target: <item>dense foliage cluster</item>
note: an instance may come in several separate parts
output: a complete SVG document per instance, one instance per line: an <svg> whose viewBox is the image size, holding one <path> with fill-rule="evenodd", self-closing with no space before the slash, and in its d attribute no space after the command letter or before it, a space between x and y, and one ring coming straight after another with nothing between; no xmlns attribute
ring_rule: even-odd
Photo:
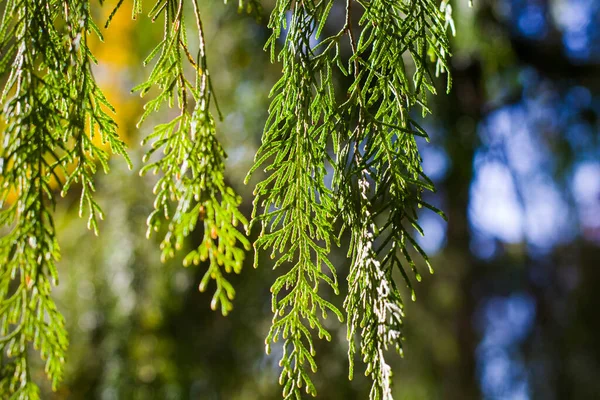
<svg viewBox="0 0 600 400"><path fill-rule="evenodd" d="M373 381L370 399L391 399L391 370L384 356L389 346L401 352L403 303L393 271L399 270L414 297L409 270L420 281L414 254L427 257L411 235L420 232L416 209L424 206L440 212L422 200L421 193L434 187L423 171L415 136L428 136L415 120L415 109L427 114L427 93L435 93L432 73L447 72L449 51L447 28L453 28L449 1L346 0L344 19L338 28L329 14L338 5L332 0L277 0L269 22L272 33L266 45L273 62L282 62L283 75L274 87L262 143L250 174L263 167L268 176L257 185L252 222L262 226L255 250L269 250L277 268L285 270L272 285L273 322L266 341L267 350L282 340L281 381L284 398L301 398L301 392L317 395L309 373L317 370L312 330L321 338L332 338L323 321L330 313L347 322L351 379L355 353L359 351ZM60 383L68 340L62 317L49 294L58 281L56 270L59 253L52 213L57 191L64 195L74 184L81 189L80 215L87 214L89 228L96 232L103 213L93 197L97 166L108 172L108 149L129 159L110 114L112 108L94 81L91 65L95 60L87 45L89 35L102 36L90 13L90 1L58 0L8 0L0 27L1 69L7 76L1 101L3 105L0 158L0 224L3 228L0 246L0 391L19 399L38 398L38 390L30 375L29 344L40 351L53 387ZM247 220L238 209L241 199L224 180L226 154L216 138L216 127L210 104L220 114L209 75L200 7L197 0L158 0L148 13L151 20L164 19L164 37L144 62L154 64L147 80L134 89L144 95L156 87L159 93L147 103L140 124L166 104L179 110L170 121L157 125L143 143L151 143L141 174L151 171L156 174L154 210L148 218L148 235L155 231L164 236L161 245L163 261L173 257L193 231L202 231L202 243L183 258L186 265L208 263L200 291L213 279L217 287L210 307L229 313L235 293L225 274L239 271L250 244L236 225L249 229ZM336 269L329 259L330 248L345 233L350 233L348 290L343 313L327 299L327 289L339 294ZM134 0L133 18L142 13L142 0ZM239 6L252 12L260 6L252 0ZM119 1L106 25L123 4ZM192 15L189 28L185 16Z"/></svg>
<svg viewBox="0 0 600 400"><path fill-rule="evenodd" d="M275 267L290 262L294 265L273 284L273 324L267 339L267 349L280 338L284 339L281 378L285 398L299 398L302 387L313 396L317 392L305 368L316 369L310 328L316 328L320 337L330 337L317 315L318 310L325 318L329 310L342 319L340 311L318 293L321 280L337 294L338 286L335 269L327 258L332 240L347 230L351 235L350 253L352 264L348 278L349 292L344 304L347 318L351 377L357 335L362 356L373 379L371 399L391 399L391 372L383 354L389 345L401 351L402 300L392 274L397 266L410 288L410 279L403 264L402 256L420 281L415 263L407 249L411 246L427 260L426 256L411 236L412 227L420 232L415 207L428 206L421 198L422 190L433 190L432 184L423 172L415 136L427 136L411 116L413 107L418 106L427 113L427 91L435 93L428 62L436 59L440 71L447 71L448 42L446 32L449 5L444 3L440 9L433 1L397 2L393 1L347 2L345 23L338 32L324 39L320 38L334 1L278 1L270 22L273 33L267 44L273 56L283 26L287 28L285 43L278 57L283 62L283 76L273 89L270 114L255 168L267 163L268 178L258 184L255 212L265 210L254 219L262 222L262 233L255 246L280 254ZM336 90L336 74L350 75L353 81L344 97ZM411 80L404 54L409 53L416 69ZM351 55L347 61L343 59L343 41L349 41ZM333 186L326 183L327 164L334 170ZM344 226L336 233L333 227L337 221ZM287 12L292 9L287 26Z"/></svg>
<svg viewBox="0 0 600 400"><path fill-rule="evenodd" d="M153 231L159 231L161 223L168 221L168 230L161 244L163 261L174 256L175 249L181 249L185 238L194 231L198 222L203 222L203 240L199 247L187 255L183 263L187 265L209 260L209 267L200 284L201 292L205 289L209 280L213 278L218 286L210 306L215 310L219 304L224 315L232 308L231 302L235 292L223 273L240 272L245 250L234 246L238 242L249 251L249 241L234 227L238 222L247 227L247 220L237 209L241 199L224 181L224 165L225 153L215 136L215 124L209 108L212 97L210 76L207 67L203 29L197 1L193 1L199 49L195 60L189 51L184 18L184 0L158 2L148 15L154 20L164 14L165 23L163 40L152 52L145 62L150 62L154 57L158 59L147 81L135 88L144 95L154 84L160 88L160 94L148 103L139 123L144 121L150 113L158 111L163 102L173 106L176 101L180 111L178 116L166 124L158 125L144 141L153 140L151 149L143 159L148 162L141 170L141 175L151 170L162 175L154 187L156 198L154 205L155 209L148 219L148 237ZM194 72L195 83L187 79L183 61L189 62ZM164 153L154 160L150 158L159 149ZM195 104L189 105L190 100Z"/></svg>
<svg viewBox="0 0 600 400"><path fill-rule="evenodd" d="M28 347L31 342L46 362L46 372L55 388L62 378L67 336L63 319L50 295L52 284L58 284L56 268L59 252L51 209L56 199L56 185L63 196L75 182L81 189L80 215L88 214L88 227L96 232L103 212L93 198L95 173L98 165L108 172L108 154L103 145L108 144L113 152L127 157L123 143L117 136L115 123L107 112L111 107L95 82L90 65L94 60L86 42L90 33L101 35L90 14L90 2L22 0L6 2L0 29L1 69L8 73L1 100L3 106L0 157L0 202L3 206L0 212L0 223L7 228L0 240L0 353L2 368L0 375L0 393L11 393L17 400L38 398L38 389L30 378Z"/></svg>

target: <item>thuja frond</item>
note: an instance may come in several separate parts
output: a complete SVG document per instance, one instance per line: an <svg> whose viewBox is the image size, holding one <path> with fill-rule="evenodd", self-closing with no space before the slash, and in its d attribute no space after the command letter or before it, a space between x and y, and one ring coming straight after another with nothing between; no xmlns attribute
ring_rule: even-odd
<svg viewBox="0 0 600 400"><path fill-rule="evenodd" d="M317 370L312 334L331 339L323 321L332 312L341 321L343 316L319 289L323 285L338 294L337 274L328 258L332 242L349 233L349 292L344 302L349 340L350 378L358 346L373 382L370 399L391 399L391 369L384 355L389 346L401 353L403 302L393 274L397 270L415 297L410 274L421 280L414 258L418 253L430 268L427 257L412 236L414 231L423 234L417 220L417 208L424 206L442 214L422 200L422 192L435 189L423 172L415 136L428 136L415 120L415 110L428 114L427 95L436 93L433 75L448 71L449 48L447 29L454 30L450 0L442 0L440 6L433 0L346 0L346 17L337 34L321 39L335 0L277 0L268 25L273 31L266 45L274 62L278 40L285 34L284 45L276 58L283 63L283 75L271 92L270 114L252 172L263 166L268 176L256 186L253 218L262 228L254 249L270 249L277 269L288 267L271 287L274 318L266 340L267 349L282 339L281 378L284 398L301 398L303 392L317 394L308 370ZM39 398L39 390L31 379L28 347L31 342L46 361L46 372L55 388L61 379L67 339L63 320L50 296L52 284L56 284L59 253L52 213L58 190L64 195L74 183L81 186L80 214L88 214L88 226L96 233L103 213L93 197L96 169L108 170L108 148L128 159L109 112L113 110L94 80L91 65L95 61L87 45L88 34L101 35L90 14L90 0L8 0L0 24L0 73L10 70L1 99L3 105L0 160L0 253L0 391L18 399ZM183 259L186 265L208 261L208 268L199 286L202 292L213 279L217 287L210 307L229 313L235 292L224 274L240 271L248 241L235 226L248 224L238 209L241 200L224 179L225 152L218 141L210 104L214 99L206 58L203 28L197 0L157 0L148 14L153 21L164 17L164 36L145 62L156 61L147 81L136 88L143 96L154 86L160 93L147 103L140 124L165 104L178 109L178 116L156 127L143 143L152 142L140 173L157 173L155 209L148 218L148 235L167 224L161 246L163 259L171 258L201 224L203 241ZM187 9L195 16L198 53L190 51L184 16ZM344 96L336 95L340 74L352 79ZM259 8L258 0L238 4L250 12ZM133 18L141 14L142 0L133 0ZM335 172L333 183L326 182L328 167ZM125 2L119 0L106 25ZM341 43L348 40L350 56Z"/></svg>
<svg viewBox="0 0 600 400"><path fill-rule="evenodd" d="M352 262L348 278L349 292L344 304L347 313L350 369L350 378L353 373L353 357L356 350L355 337L360 335L360 352L374 383L370 393L371 400L392 399L391 383L392 371L385 359L385 352L391 345L402 355L402 331L403 305L401 296L393 277L393 271L397 268L410 290L414 301L415 293L406 267L410 267L417 281L422 279L408 248L415 250L425 261L432 273L427 256L412 237L412 229L422 234L417 218L416 208L424 205L437 211L423 201L421 195L424 190L434 191L433 183L423 173L415 136L427 136L413 118L413 108L420 107L423 113L428 112L426 92L436 93L426 52L432 53L439 70L448 71L449 44L446 35L446 17L431 0L400 2L385 0L372 0L361 4L365 8L360 23L362 30L356 44L350 36L353 53L351 60L355 80L350 90L350 100L344 105L345 121L356 121L354 126L348 126L348 140L342 148L338 173L344 221L352 236L350 251ZM411 56L415 72L410 80L403 57L404 53Z"/></svg>
<svg viewBox="0 0 600 400"><path fill-rule="evenodd" d="M448 71L449 43L445 31L453 27L447 0L439 8L434 1L347 0L345 23L335 35L319 39L334 2L297 2L281 0L277 2L269 23L273 33L267 43L274 60L276 42L287 27L285 43L278 57L283 63L283 78L273 87L270 114L254 169L266 164L267 178L257 185L254 220L262 223L262 233L254 247L272 249L272 257L278 257L276 268L290 261L293 267L272 286L274 320L267 339L267 347L281 335L285 339L281 380L285 397L299 397L303 384L312 395L315 391L305 370L305 363L315 368L310 331L305 327L306 322L323 332L316 315L322 299L318 293L319 281L324 280L337 292L334 267L326 260L331 239L349 232L351 239L349 250L351 266L348 278L349 292L344 304L347 316L351 378L356 348L355 337L360 335L359 348L373 382L370 399L391 399L391 371L384 354L390 345L401 352L403 302L392 273L397 268L414 296L411 280L405 266L409 266L417 280L421 279L411 254L414 249L429 263L426 255L412 237L412 230L423 233L417 222L416 207L425 206L437 210L422 201L421 192L435 189L423 172L415 136L427 136L414 119L414 108L428 113L427 94L436 92L431 68L436 64L438 73ZM334 82L339 73L353 78L344 101L335 100ZM335 170L333 186L325 184L325 166L331 162ZM342 230L334 234L332 226L336 215L343 224ZM351 55L345 58L342 40L350 42ZM360 17L359 26L353 26L353 8L358 9ZM333 145L334 161L327 155L330 141ZM264 209L262 215L255 216L258 209ZM328 304L323 309L338 310Z"/></svg>
<svg viewBox="0 0 600 400"><path fill-rule="evenodd" d="M355 335L360 334L360 349L367 367L366 373L372 375L373 383L370 394L370 399L391 399L391 368L386 362L384 353L389 345L396 346L397 351L402 354L401 340L402 336L403 303L400 294L392 276L392 269L384 265L378 258L375 242L376 237L379 232L370 211L370 185L366 176L361 176L357 182L357 187L353 191L358 191L359 195L352 207L348 208L345 216L349 224L361 231L353 231L351 247L352 263L348 279L349 285L348 294L344 305L348 313L348 329L350 372L351 380L353 373L353 360L356 350ZM391 252L397 251L394 247Z"/></svg>
<svg viewBox="0 0 600 400"><path fill-rule="evenodd" d="M98 144L108 144L113 153L123 156L131 169L132 164L126 152L124 143L117 134L117 124L107 112L115 112L96 82L91 69L91 64L95 60L88 46L88 34L93 32L102 40L102 36L91 16L88 2L70 0L64 1L70 46L68 56L71 64L64 79L68 82L68 95L71 102L69 111L72 117L67 120L68 124L63 130L62 135L63 141L74 140L73 149L67 154L66 161L75 168L66 172L66 179L61 192L63 197L73 183L80 183L82 187L79 214L88 213L88 228L98 234L97 215L102 219L104 215L100 207L92 197L95 187L93 178L99 164L106 174L108 170L109 153Z"/></svg>
<svg viewBox="0 0 600 400"><path fill-rule="evenodd" d="M203 238L201 244L184 258L184 265L197 264L208 260L209 266L198 288L203 292L211 279L215 281L217 287L210 307L214 309L220 306L222 313L227 314L231 309L235 291L224 273L240 273L245 249L250 250L249 242L235 227L239 223L247 229L247 220L238 209L241 199L224 180L224 162L226 155L215 135L215 124L208 107L213 97L210 78L206 60L204 36L197 0L167 0L158 2L148 15L154 20L162 15L165 21L164 38L145 62L158 58L147 81L136 88L143 96L153 85L162 90L156 98L148 102L140 123L166 103L172 106L176 103L180 114L172 120L156 127L143 143L152 141L152 147L145 157L146 165L141 169L141 174L151 171L161 174L154 188L156 196L155 209L148 218L148 236L154 231L159 231L161 224L167 223L167 231L161 243L163 260L173 257L176 250L183 247L184 241L196 228L199 223L203 226ZM188 47L184 19L184 6L187 2L193 4L198 40L199 50L194 60ZM191 83L186 74L186 62L194 72L195 81ZM162 150L162 155L152 158L157 150Z"/></svg>
<svg viewBox="0 0 600 400"><path fill-rule="evenodd" d="M325 183L328 140L334 129L334 97L331 60L315 58L309 40L317 28L314 19L320 15L325 18L327 5L323 2L278 1L270 22L273 33L267 45L273 49L285 19L286 10L292 5L292 12L285 44L279 55L283 63L283 76L271 91L272 100L261 146L251 173L269 160L273 160L266 169L270 176L258 184L255 191L256 196L253 216L262 227L260 236L255 244L255 249L271 249L271 258L277 258L275 269L291 264L290 268L276 280L271 288L273 320L266 342L268 351L273 343L283 339L283 354L280 364L283 368L280 377L284 398L300 398L302 388L311 395L316 395L316 390L306 369L317 370L312 335L309 329L316 329L319 337L332 338L319 317L326 318L331 311L342 321L341 312L320 294L319 288L322 281L337 294L338 290L335 270L328 258L332 236L332 224L336 209L331 190ZM265 211L256 217L258 210Z"/></svg>
<svg viewBox="0 0 600 400"><path fill-rule="evenodd" d="M34 399L39 397L39 390L31 378L28 346L32 343L46 362L45 370L55 389L62 378L67 336L63 319L50 295L52 285L58 282L56 263L60 256L52 214L57 190L65 193L74 182L82 186L80 213L87 212L89 216L88 226L97 232L97 216L102 216L102 211L91 195L94 190L93 177L98 162L108 170L108 154L99 144L108 144L114 152L125 155L124 144L116 135L116 125L103 108L110 106L93 79L89 63L94 59L87 46L87 35L98 30L91 19L88 1L47 1L22 0L6 2L0 29L0 47L3 51L3 64L13 63L2 94L3 105L0 158L0 227L4 232L0 240L0 361L3 367L0 377L0 392L16 399Z"/></svg>

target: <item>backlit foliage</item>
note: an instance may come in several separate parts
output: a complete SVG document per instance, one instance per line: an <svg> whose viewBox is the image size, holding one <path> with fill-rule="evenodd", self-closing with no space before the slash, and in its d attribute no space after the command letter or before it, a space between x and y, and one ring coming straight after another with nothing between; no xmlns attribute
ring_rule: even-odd
<svg viewBox="0 0 600 400"><path fill-rule="evenodd" d="M337 294L338 286L334 267L327 258L332 240L348 232L351 238L349 292L344 303L347 321L351 379L357 345L373 382L370 399L391 399L391 370L385 359L385 351L391 346L401 352L403 305L400 293L392 275L397 267L415 297L407 267L411 269L417 281L421 278L410 252L411 247L427 261L427 257L412 237L412 230L422 233L417 221L416 207L432 207L421 200L422 190L434 190L433 185L423 172L415 136L428 136L414 119L414 107L427 114L427 94L436 92L430 67L436 66L438 72L447 72L448 41L445 29L452 24L450 6L445 2L441 7L430 0L400 2L387 0L347 1L345 22L336 34L320 39L334 1L303 1L279 0L271 16L270 25L273 33L267 44L274 59L276 42L286 28L285 43L277 58L283 63L283 76L273 89L270 112L255 168L265 165L269 176L256 187L255 220L262 224L261 235L254 246L269 250L277 260L275 267L292 265L273 285L273 324L267 339L267 349L279 339L284 339L281 378L284 398L300 398L302 389L311 394L317 394L307 370L317 371L311 328L316 329L319 337L331 338L317 315L332 312L341 319L341 312L319 293L321 280ZM336 91L336 75L349 76L354 80L345 93ZM333 187L326 182L327 165L335 171ZM344 60L343 42L350 44L351 56ZM341 230L334 230L335 223L343 225Z"/></svg>
<svg viewBox="0 0 600 400"><path fill-rule="evenodd" d="M24 0L6 2L0 30L1 68L8 74L2 96L2 122L0 158L0 201L2 205L0 220L5 232L0 239L0 353L3 371L0 375L0 393L10 393L15 399L33 399L39 397L38 388L31 380L28 349L31 343L40 353L54 388L62 379L67 338L63 319L50 295L51 286L59 283L55 265L59 258L59 251L52 214L57 185L63 195L76 183L81 191L80 215L86 214L89 228L97 232L99 219L103 218L103 211L93 198L94 186L93 177L99 166L107 173L109 155L100 144L108 144L113 152L127 157L122 141L117 136L115 123L107 112L112 108L94 81L90 66L94 59L86 43L90 34L100 34L90 15L89 3L77 1L47 1Z"/></svg>
<svg viewBox="0 0 600 400"><path fill-rule="evenodd" d="M412 279L422 280L414 258L418 254L432 271L426 256L413 237L413 232L423 233L417 221L417 208L426 207L443 214L423 201L422 192L434 190L432 182L424 175L415 136L428 136L415 119L415 113L428 114L427 96L436 93L433 75L448 72L449 45L447 31L454 31L449 0L348 0L338 3L333 0L277 0L268 24L272 33L265 46L274 62L282 63L282 77L271 90L271 103L261 145L248 177L263 167L267 177L256 185L252 222L262 228L254 245L257 265L259 251L269 251L280 274L272 286L272 324L266 339L267 353L274 345L282 348L280 381L285 399L300 399L303 391L314 396L318 392L310 377L317 369L314 336L332 340L324 321L331 313L347 324L351 380L355 356L358 351L372 380L371 399L392 399L392 372L385 355L389 347L402 353L403 300L393 273L398 270L414 298ZM114 111L95 81L90 64L96 62L87 44L90 35L102 36L90 13L90 0L8 0L0 26L1 72L7 77L3 93L0 159L0 350L0 393L19 399L39 398L39 389L31 379L29 346L38 350L46 365L46 373L55 389L62 379L67 338L63 319L49 293L58 280L56 265L60 257L52 213L58 192L64 195L72 186L80 189L80 213L95 233L104 214L94 197L94 176L99 167L108 172L109 149L130 162L111 115ZM156 174L154 209L148 218L148 237L155 231L161 236L162 260L167 261L187 245L187 238L195 231L201 232L201 242L184 256L184 265L205 263L207 268L199 287L203 292L213 280L216 287L210 307L229 313L235 291L226 274L239 273L250 243L240 229L249 229L247 218L238 209L241 199L225 181L225 152L218 140L214 113L220 115L209 73L200 3L196 0L157 0L147 14L164 35L143 64L152 64L147 79L133 90L141 94L158 93L147 102L139 124L148 124L164 105L178 110L171 119L154 126L141 145L150 144L140 174ZM350 237L348 290L343 313L330 300L340 292L336 268L328 258L333 245L340 245L342 237ZM238 3L241 11L260 12L260 3L253 0ZM336 22L329 16L334 7L345 11L345 19ZM133 0L133 19L142 13L142 0ZM125 1L119 0L106 22L108 26Z"/></svg>
<svg viewBox="0 0 600 400"><path fill-rule="evenodd" d="M214 100L205 51L204 35L199 7L196 1L173 0L158 2L148 15L154 20L162 17L164 21L164 38L145 60L146 64L157 58L148 80L134 89L143 95L156 85L160 90L160 94L147 103L140 124L152 113L158 111L162 104L177 105L180 114L169 122L157 125L143 143L152 141L152 147L143 159L148 163L140 171L143 176L148 170L161 175L154 187L156 198L154 204L155 209L148 218L148 237L153 231L160 231L161 224L166 223L168 227L161 245L163 262L174 256L175 251L183 247L185 238L195 229L198 222L203 224L203 242L185 257L184 264L188 265L208 261L209 266L200 284L200 290L204 291L209 281L214 279L217 287L210 306L215 310L219 305L224 316L231 310L235 290L225 277L225 273L240 272L244 255L244 248L248 250L250 246L245 236L236 229L237 224L247 227L246 218L237 210L242 199L225 183L224 174L225 153L215 136L215 122L209 110L210 102ZM184 13L186 3L193 5L193 12L197 35L197 55L193 56L189 48ZM190 81L185 73L186 62L193 72L194 80ZM162 154L154 160L152 154L161 149Z"/></svg>

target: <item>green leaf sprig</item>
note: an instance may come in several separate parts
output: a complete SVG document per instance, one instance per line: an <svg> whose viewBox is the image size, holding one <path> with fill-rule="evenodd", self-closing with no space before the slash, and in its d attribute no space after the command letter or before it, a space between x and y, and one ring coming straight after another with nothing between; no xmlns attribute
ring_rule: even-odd
<svg viewBox="0 0 600 400"><path fill-rule="evenodd" d="M243 249L250 250L250 244L246 237L235 227L239 224L247 229L248 222L238 208L242 200L225 181L224 174L226 154L216 137L215 123L209 109L210 103L214 98L206 57L204 35L199 7L196 0L168 0L157 2L148 15L154 21L162 15L164 19L164 38L147 58L145 64L157 59L148 80L134 89L144 95L155 85L161 92L146 104L140 123L166 103L179 109L179 115L165 124L157 125L152 133L144 139L143 144L152 142L151 148L143 159L147 163L141 170L142 175L150 171L161 175L154 187L155 198L154 210L148 218L148 236L154 231L159 231L162 224L167 224L167 231L161 243L163 261L173 257L176 250L183 248L185 238L192 234L199 223L203 228L203 238L199 246L188 253L184 260L184 265L198 264L208 260L208 268L199 286L201 291L205 290L210 280L215 280L216 287L211 304L212 309L220 308L224 315L231 311L235 290L225 276L230 272L240 273L245 253ZM198 38L198 52L194 59L189 47L184 16L184 5L190 3L193 7ZM186 62L193 72L194 80L189 80L186 70ZM156 150L162 150L162 154L153 159Z"/></svg>
<svg viewBox="0 0 600 400"><path fill-rule="evenodd" d="M0 157L0 228L4 229L0 241L0 354L0 393L9 395L11 399L39 399L39 389L31 378L29 350L31 343L45 361L45 371L55 389L63 378L65 357L68 341L64 321L51 296L51 288L58 283L57 263L60 253L52 214L58 190L64 196L73 184L81 186L80 215L88 214L88 227L98 233L98 218L102 218L103 212L93 197L94 179L98 163L108 172L108 154L103 144L127 158L125 146L116 133L116 124L107 112L112 108L94 80L90 65L95 61L87 44L88 34L99 32L91 17L89 1L55 0L44 2L32 0L6 1L0 28L0 47L3 51L0 66L4 72L10 66L10 71L0 100L3 106Z"/></svg>

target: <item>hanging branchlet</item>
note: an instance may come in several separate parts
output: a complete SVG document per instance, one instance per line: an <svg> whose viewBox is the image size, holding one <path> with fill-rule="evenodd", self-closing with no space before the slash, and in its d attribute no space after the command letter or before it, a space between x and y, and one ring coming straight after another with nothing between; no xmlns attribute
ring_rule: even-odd
<svg viewBox="0 0 600 400"><path fill-rule="evenodd" d="M413 230L423 233L417 221L417 208L428 207L443 216L441 212L422 200L424 190L434 191L433 183L424 175L415 136L428 136L414 119L414 108L420 108L424 116L427 111L427 92L436 94L431 71L434 62L439 71L448 71L449 42L446 36L447 14L442 13L432 0L401 2L374 0L368 2L357 1L363 8L360 36L357 41L350 35L352 54L349 67L355 77L349 91L349 99L340 110L344 121L355 121L355 126L347 125L347 140L341 148L336 180L339 184L344 223L351 235L350 255L352 262L348 279L349 291L344 304L347 313L350 371L352 378L356 336L360 336L360 350L373 384L370 394L370 400L392 400L392 371L385 359L385 352L390 345L402 354L402 333L403 305L401 295L393 277L395 268L400 272L414 299L415 294L407 266L418 282L422 279L411 254L413 250L423 258L432 272L427 256L411 235ZM409 55L415 72L410 79L404 55ZM347 13L352 11L348 2Z"/></svg>
<svg viewBox="0 0 600 400"><path fill-rule="evenodd" d="M402 352L403 301L393 275L398 270L414 298L412 279L421 280L413 256L420 255L432 271L426 255L413 238L413 232L423 233L417 221L417 209L424 206L444 215L422 199L422 192L435 190L432 183L424 174L415 136L428 136L415 120L415 111L428 114L427 95L436 93L433 76L448 72L449 48L447 31L455 32L449 0L353 0L346 0L346 17L342 27L332 36L321 38L335 0L277 0L268 25L273 30L265 48L283 64L283 75L271 92L272 100L262 142L250 174L263 166L268 176L256 186L253 219L262 229L254 250L270 249L277 269L288 268L271 286L273 319L266 341L267 353L275 342L283 341L280 381L285 399L300 399L303 391L317 395L309 371L317 371L313 336L332 338L322 321L333 312L341 322L343 315L319 289L324 281L326 288L338 294L337 274L328 258L332 243L348 232L350 265L348 294L344 302L348 329L350 372L352 378L355 352L360 352L373 381L370 400L391 400L392 371L385 357L388 347ZM0 157L0 354L0 391L18 399L39 399L39 390L31 379L28 347L32 343L46 362L46 372L55 388L61 380L67 341L63 320L50 296L52 284L56 284L59 253L52 213L58 190L64 195L73 184L81 188L80 215L87 214L89 228L96 232L103 213L93 197L96 168L108 169L108 148L128 159L109 112L113 110L93 78L91 66L95 61L87 43L88 34L101 35L90 14L90 0L8 0L0 24L0 72L9 72L1 99L3 105ZM156 127L143 143L152 143L141 172L160 174L156 184L154 210L148 218L148 233L165 232L161 245L163 261L173 257L192 233L201 227L203 241L184 258L184 265L209 263L199 288L202 292L213 279L216 285L211 307L229 313L235 293L225 274L239 272L249 243L236 226L249 227L238 208L241 200L224 179L225 152L218 141L210 102L219 114L207 66L203 28L197 0L158 0L148 14L153 21L164 18L164 37L144 62L156 61L147 81L135 88L142 96L155 86L160 93L147 103L140 124L166 104L179 110L175 118ZM190 51L184 16L188 10L194 14L198 53ZM334 91L339 74L353 79L344 97ZM239 9L258 10L258 0L239 2ZM142 13L142 0L133 0L133 19ZM276 56L276 45L285 33L284 46ZM328 168L334 171L333 183L326 182ZM119 0L106 25L124 3ZM348 58L343 41L349 42L351 53ZM342 229L335 233L335 221L341 221Z"/></svg>
<svg viewBox="0 0 600 400"><path fill-rule="evenodd" d="M231 311L235 290L224 274L241 271L245 251L251 249L248 240L236 227L239 223L247 230L247 220L238 209L241 199L225 181L224 174L226 154L217 139L214 120L209 110L210 101L214 100L206 58L204 36L197 0L169 0L157 2L149 14L153 21L162 16L165 22L165 29L163 39L146 60L145 65L158 56L154 67L147 81L134 89L144 95L155 85L162 91L157 97L147 103L140 124L152 113L156 112L164 103L178 106L179 115L167 123L156 126L153 132L144 139L143 144L152 142L152 146L144 158L146 165L141 169L141 174L152 171L160 176L154 188L156 198L154 203L155 209L148 218L148 236L154 231L159 231L162 224L167 223L167 231L161 243L163 261L173 257L176 251L183 247L185 238L191 235L199 223L203 228L203 239L199 246L187 254L183 265L198 264L207 260L209 265L198 289L204 291L212 278L217 286L210 307L216 310L219 306L224 315ZM199 50L195 60L189 49L184 17L184 5L192 3L198 37ZM190 81L186 73L186 62L194 72L195 81ZM152 158L157 150L162 150L162 155Z"/></svg>
<svg viewBox="0 0 600 400"><path fill-rule="evenodd" d="M116 124L102 108L110 106L94 81L90 67L93 58L87 46L87 35L97 30L90 16L89 1L45 1L6 1L0 29L0 47L2 51L2 71L12 62L11 70L4 87L1 101L3 105L0 158L0 228L4 229L0 241L0 363L3 369L0 373L0 392L16 399L39 399L39 389L31 379L29 347L31 343L45 361L45 371L55 389L62 379L67 337L63 319L50 295L52 286L58 283L56 264L60 256L52 214L57 190L65 194L73 182L82 186L80 213L89 213L88 226L97 233L97 216L102 216L102 211L92 196L94 190L93 177L98 162L108 171L108 154L100 145L108 145L115 152L126 156L123 143L116 134Z"/></svg>
<svg viewBox="0 0 600 400"><path fill-rule="evenodd" d="M284 274L278 277L271 288L273 320L266 342L268 353L273 344L283 339L282 371L280 377L284 398L301 398L302 388L313 397L317 393L307 370L317 370L311 329L316 330L320 338L332 339L319 317L326 318L329 311L343 319L339 310L319 292L320 283L324 281L337 295L338 291L335 269L328 258L332 237L332 222L336 211L331 190L325 183L328 141L335 128L334 109L335 100L332 78L332 60L316 56L310 40L318 29L317 24L325 21L329 5L323 2L294 2L278 1L270 22L273 33L268 42L273 58L275 44L285 23L286 9L292 7L285 44L278 57L283 63L283 76L271 91L272 100L261 146L250 174L271 159L265 171L270 175L256 186L253 219L261 224L261 233L255 244L256 251L270 249L272 258L276 258L275 268L290 267Z"/></svg>
<svg viewBox="0 0 600 400"><path fill-rule="evenodd" d="M448 72L449 45L445 30L452 25L447 2L440 8L431 0L393 2L389 0L347 1L345 23L336 34L320 39L334 2L277 1L270 23L273 33L266 45L275 59L275 43L287 28L285 43L278 57L283 63L283 78L273 87L270 114L254 169L266 164L267 179L257 185L254 221L261 221L262 233L254 247L272 249L278 267L286 262L293 262L292 270L277 279L272 288L274 317L266 348L283 332L285 337L281 380L285 397L300 397L299 387L306 385L308 393L315 393L302 364L307 361L314 368L312 353L304 351L304 341L312 347L312 337L297 314L312 325L316 317L315 296L319 277L332 284L337 292L337 283L312 260L326 260L327 253L303 252L304 242L315 248L315 240L323 241L328 251L333 235L333 216L338 216L344 224L339 236L349 231L351 267L348 278L349 292L344 304L347 316L351 378L356 350L355 336L360 336L359 348L373 382L370 399L391 399L391 371L384 354L390 345L401 352L403 303L392 273L397 267L414 296L411 280L405 266L410 266L417 280L421 279L411 255L413 249L428 262L425 254L412 237L412 230L423 233L417 222L417 208L423 206L439 211L422 201L421 192L435 189L423 172L415 136L428 136L414 119L414 108L420 108L424 116L428 112L427 95L436 91L431 70L435 64L439 72ZM338 73L353 77L345 102L336 101L333 82ZM330 160L326 154L331 142L335 156L333 186L326 185L324 167ZM352 55L345 59L341 40L349 40ZM306 286L305 271L316 271L310 286ZM353 26L353 7L361 14L358 26ZM333 267L327 262L327 268L335 278ZM307 197L315 203L302 202ZM312 356L300 357L303 352Z"/></svg>
<svg viewBox="0 0 600 400"><path fill-rule="evenodd" d="M132 164L126 151L124 142L118 136L116 123L108 112L115 113L114 109L108 101L96 82L90 65L96 62L88 45L88 35L92 33L102 40L102 34L90 15L90 5L88 1L63 0L64 17L67 22L69 43L68 51L69 63L64 78L68 84L68 96L71 100L69 113L73 116L67 120L68 124L62 131L62 141L73 141L73 150L67 154L66 159L72 168L65 170L66 179L60 195L64 196L74 182L82 186L79 209L79 215L88 214L88 228L98 235L98 218L103 219L105 214L92 196L95 190L94 177L99 164L106 174L109 169L109 153L101 146L108 144L112 152L124 157L130 168Z"/></svg>
<svg viewBox="0 0 600 400"><path fill-rule="evenodd" d="M349 342L350 380L353 376L354 356L356 352L355 336L360 336L360 349L363 360L367 366L366 374L372 376L373 381L370 395L370 399L392 399L391 384L392 371L385 359L385 352L389 345L395 346L397 351L402 354L401 340L402 336L403 302L392 276L392 270L380 261L376 251L375 239L379 233L371 212L370 196L371 190L367 177L363 174L357 181L357 187L347 191L359 194L352 207L347 208L345 218L350 226L361 227L361 232L353 231L350 248L352 261L348 279L349 287L344 307L349 310L347 324L347 337Z"/></svg>

